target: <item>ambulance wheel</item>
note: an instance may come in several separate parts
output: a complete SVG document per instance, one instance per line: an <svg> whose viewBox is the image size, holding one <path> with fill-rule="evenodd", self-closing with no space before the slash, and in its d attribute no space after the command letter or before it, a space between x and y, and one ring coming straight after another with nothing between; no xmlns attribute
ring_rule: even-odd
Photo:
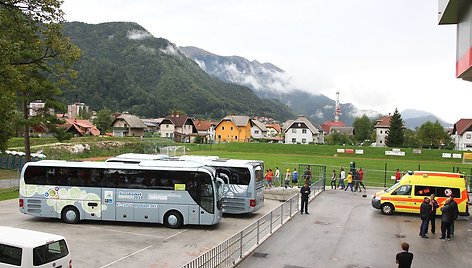
<svg viewBox="0 0 472 268"><path fill-rule="evenodd" d="M80 219L80 216L79 212L76 208L72 206L68 206L63 209L61 215L62 221L66 223L73 224L78 223Z"/></svg>
<svg viewBox="0 0 472 268"><path fill-rule="evenodd" d="M181 228L183 224L183 220L182 216L179 212L175 211L170 211L165 214L164 221L166 226L173 229L177 229Z"/></svg>
<svg viewBox="0 0 472 268"><path fill-rule="evenodd" d="M381 205L381 210L383 214L388 215L392 215L394 211L394 208L392 204L388 203Z"/></svg>

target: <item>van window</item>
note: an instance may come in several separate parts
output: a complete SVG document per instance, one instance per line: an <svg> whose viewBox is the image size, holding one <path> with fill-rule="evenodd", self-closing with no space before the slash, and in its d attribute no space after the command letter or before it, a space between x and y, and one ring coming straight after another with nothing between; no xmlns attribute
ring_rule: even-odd
<svg viewBox="0 0 472 268"><path fill-rule="evenodd" d="M412 186L410 185L402 185L393 192L392 191L391 195L410 195Z"/></svg>
<svg viewBox="0 0 472 268"><path fill-rule="evenodd" d="M429 196L434 193L436 197L448 197L448 193L452 192L452 196L459 198L460 196L460 189L456 188L446 187L426 186L416 185L415 188L415 195L418 196Z"/></svg>
<svg viewBox="0 0 472 268"><path fill-rule="evenodd" d="M4 263L6 264L18 266L20 267L21 265L22 253L22 249L17 247L1 244L0 245L0 263Z"/></svg>
<svg viewBox="0 0 472 268"><path fill-rule="evenodd" d="M59 240L48 244L37 247L33 249L33 265L36 266L42 265L62 258L69 254L67 246L65 240Z"/></svg>

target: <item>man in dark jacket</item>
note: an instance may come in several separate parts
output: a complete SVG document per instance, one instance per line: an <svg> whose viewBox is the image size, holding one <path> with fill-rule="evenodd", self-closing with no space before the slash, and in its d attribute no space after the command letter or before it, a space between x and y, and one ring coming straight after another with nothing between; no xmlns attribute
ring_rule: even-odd
<svg viewBox="0 0 472 268"><path fill-rule="evenodd" d="M450 240L453 233L453 226L454 221L458 216L458 207L452 196L450 198L446 200L445 204L441 209L442 213L441 220L441 238L444 242L446 240Z"/></svg>
<svg viewBox="0 0 472 268"><path fill-rule="evenodd" d="M420 233L419 235L423 238L429 238L426 236L427 230L428 232L428 227L431 213L431 209L430 200L428 197L424 197L424 201L422 203L420 207L420 217L422 221L421 224L420 229Z"/></svg>
<svg viewBox="0 0 472 268"><path fill-rule="evenodd" d="M435 226L435 222L437 209L439 206L438 202L436 201L435 196L434 194L431 194L430 202L431 208L431 213L430 217L431 229L432 234L435 234L435 230L436 230Z"/></svg>
<svg viewBox="0 0 472 268"><path fill-rule="evenodd" d="M301 194L301 213L302 215L305 211L306 214L309 214L308 209L308 203L309 195L311 192L311 190L309 186L307 180L302 188L301 186L300 192Z"/></svg>

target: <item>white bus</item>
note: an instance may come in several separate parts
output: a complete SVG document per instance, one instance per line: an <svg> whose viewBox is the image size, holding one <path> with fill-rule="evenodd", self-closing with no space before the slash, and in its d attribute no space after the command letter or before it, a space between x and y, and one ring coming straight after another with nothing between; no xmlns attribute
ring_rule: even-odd
<svg viewBox="0 0 472 268"><path fill-rule="evenodd" d="M224 197L223 202L223 212L230 214L241 214L255 212L263 206L264 200L263 192L264 190L263 178L264 168L264 162L257 160L245 160L220 158L217 156L211 156L187 155L185 156L159 159L164 161L181 160L196 161L209 166L214 167L217 171L217 176L224 180L223 193ZM127 163L143 161L149 159L149 155L136 154L134 159L129 158L121 162L119 156L112 158L106 161L113 161Z"/></svg>
<svg viewBox="0 0 472 268"><path fill-rule="evenodd" d="M225 183L223 189L223 212L230 214L240 214L254 212L261 208L264 202L264 198L263 194L264 188L263 176L264 170L264 162L257 160L244 160L219 158L216 156L191 156L188 155L178 158L193 161L197 161L215 168L217 172L217 176L221 178Z"/></svg>
<svg viewBox="0 0 472 268"><path fill-rule="evenodd" d="M20 195L19 204L21 212L32 216L59 218L68 223L76 223L80 220L100 220L162 223L171 228L179 228L183 225L191 224L200 225L213 225L218 223L222 216L222 181L216 178L215 170L200 163L188 161L143 161L138 164L129 164L109 162L75 162L45 160L36 162L29 162L22 168L20 183Z"/></svg>
<svg viewBox="0 0 472 268"><path fill-rule="evenodd" d="M132 163L140 163L141 161L148 160L150 161L155 160L167 159L169 156L161 154L148 154L128 153L124 153L126 154L122 154L115 157L109 158L105 161L107 162L111 162Z"/></svg>

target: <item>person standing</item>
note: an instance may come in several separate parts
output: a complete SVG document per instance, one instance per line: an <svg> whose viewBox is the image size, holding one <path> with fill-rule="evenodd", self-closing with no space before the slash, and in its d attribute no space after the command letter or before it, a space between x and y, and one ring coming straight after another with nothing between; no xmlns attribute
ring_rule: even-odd
<svg viewBox="0 0 472 268"><path fill-rule="evenodd" d="M267 173L266 179L268 184L268 186L269 188L273 186L272 180L273 178L273 172L270 168Z"/></svg>
<svg viewBox="0 0 472 268"><path fill-rule="evenodd" d="M284 181L285 187L285 188L289 187L293 187L290 184L291 172L289 168L287 168Z"/></svg>
<svg viewBox="0 0 472 268"><path fill-rule="evenodd" d="M349 172L347 177L346 179L348 184L347 185L344 190L347 191L347 190L350 186L351 192L353 192L353 179L352 172Z"/></svg>
<svg viewBox="0 0 472 268"><path fill-rule="evenodd" d="M274 184L278 184L280 181L281 183L280 178L280 171L278 167L276 167L275 174L275 179L274 177L275 181ZM282 186L282 183L279 184Z"/></svg>
<svg viewBox="0 0 472 268"><path fill-rule="evenodd" d="M292 183L297 185L298 187L298 172L295 167L294 170L292 174Z"/></svg>
<svg viewBox="0 0 472 268"><path fill-rule="evenodd" d="M309 214L308 209L308 201L311 190L308 184L308 182L305 182L304 186L300 189L301 197L301 213L302 215L305 211L305 214Z"/></svg>
<svg viewBox="0 0 472 268"><path fill-rule="evenodd" d="M431 226L431 233L434 234L435 234L435 230L436 230L435 226L435 222L437 209L439 206L438 202L436 201L435 196L434 194L431 194L430 202L431 208L430 220Z"/></svg>
<svg viewBox="0 0 472 268"><path fill-rule="evenodd" d="M307 165L303 175L305 182L308 182L309 185L311 185L311 181L312 175L309 165L308 167Z"/></svg>
<svg viewBox="0 0 472 268"><path fill-rule="evenodd" d="M333 169L331 179L331 189L336 189L336 182L337 176L336 178L336 173L335 169Z"/></svg>
<svg viewBox="0 0 472 268"><path fill-rule="evenodd" d="M400 181L401 177L401 173L399 169L397 167L395 175L395 179L396 183Z"/></svg>
<svg viewBox="0 0 472 268"><path fill-rule="evenodd" d="M411 268L411 266L413 258L413 254L409 252L409 244L405 242L402 242L401 244L402 252L396 254L396 264L398 264L398 268Z"/></svg>
<svg viewBox="0 0 472 268"><path fill-rule="evenodd" d="M430 218L431 210L430 200L428 197L424 197L424 201L422 203L420 207L420 216L421 220L420 233L419 235L423 238L430 238L426 236L426 234L428 230L428 226Z"/></svg>
<svg viewBox="0 0 472 268"><path fill-rule="evenodd" d="M340 174L338 186L341 186L341 190L343 190L345 188L344 181L346 177L345 173L344 168L341 167L340 170Z"/></svg>
<svg viewBox="0 0 472 268"><path fill-rule="evenodd" d="M363 187L365 193L366 189L366 188L364 184L363 183L363 176L364 178L363 170L361 167L358 172L359 174L359 185ZM359 186L359 192L363 192L362 191Z"/></svg>
<svg viewBox="0 0 472 268"><path fill-rule="evenodd" d="M450 200L451 209L452 219L450 226L450 231L451 237L454 237L454 229L455 231L454 223L457 219L459 215L458 205L456 201L455 202L454 198L452 194L449 198Z"/></svg>
<svg viewBox="0 0 472 268"><path fill-rule="evenodd" d="M450 198L445 201L445 202L444 206L440 209L442 213L441 218L441 235L440 239L443 241L448 240L450 240L451 236L451 222L453 222L453 217L454 217L451 203L451 199Z"/></svg>

